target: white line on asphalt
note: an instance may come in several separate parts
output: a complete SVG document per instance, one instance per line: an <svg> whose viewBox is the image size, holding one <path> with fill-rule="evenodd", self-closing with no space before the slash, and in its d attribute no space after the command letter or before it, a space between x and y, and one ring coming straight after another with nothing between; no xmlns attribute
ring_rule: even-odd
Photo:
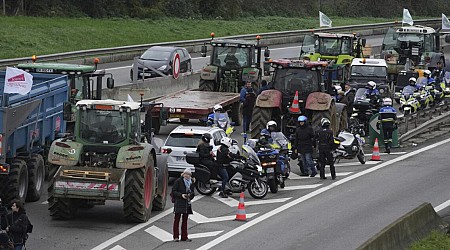
<svg viewBox="0 0 450 250"><path fill-rule="evenodd" d="M263 200L245 201L244 199L244 204L247 205L257 205L264 204L277 203L281 203L286 201L292 198L293 197L288 197L290 198L269 199ZM240 202L235 199L230 197L226 198L222 198L217 194L213 194L215 195L211 196L223 203L231 207L237 207L239 203Z"/></svg>
<svg viewBox="0 0 450 250"><path fill-rule="evenodd" d="M365 164L361 164L358 160L358 162L348 162L335 164L335 167L354 166L361 165L361 166ZM369 160L371 161L366 161L365 165L374 165L380 163L380 161L373 161ZM327 167L329 167L328 164Z"/></svg>
<svg viewBox="0 0 450 250"><path fill-rule="evenodd" d="M93 248L91 249L94 250L100 250L105 248L122 239L143 228L147 226L172 213L174 208L170 208L150 218L150 220L144 223L141 223L117 235L108 240ZM195 202L199 200L203 197L205 196L202 195L197 195L193 201L191 202Z"/></svg>
<svg viewBox="0 0 450 250"><path fill-rule="evenodd" d="M47 199L45 202L44 200L41 204L45 205L49 204L48 203Z"/></svg>
<svg viewBox="0 0 450 250"><path fill-rule="evenodd" d="M389 154L394 155L402 155L408 153L406 152L392 152ZM380 153L380 155L388 155L388 153ZM372 156L372 154L364 154L367 156Z"/></svg>
<svg viewBox="0 0 450 250"><path fill-rule="evenodd" d="M450 206L450 200L447 200L447 201L435 207L435 211L438 212L449 206Z"/></svg>
<svg viewBox="0 0 450 250"><path fill-rule="evenodd" d="M281 189L278 190L280 191L297 190L308 189L313 189L318 187L322 185L323 184L315 184L311 185L306 185L290 186L286 186L285 188Z"/></svg>
<svg viewBox="0 0 450 250"><path fill-rule="evenodd" d="M339 180L327 186L325 186L308 194L272 210L271 211L256 218L226 233L206 244L198 248L197 250L204 250L209 249L228 239L241 232L248 229L253 226L291 207L299 204L322 193L355 179L380 169L413 156L441 145L450 142L450 138L445 140L403 155L391 160L382 163L373 167L352 175L341 180Z"/></svg>
<svg viewBox="0 0 450 250"><path fill-rule="evenodd" d="M230 216L226 216L216 217L209 218L195 211L192 215L189 216L189 220L190 219L196 223L199 224L215 222L224 221L233 220L237 217L234 215ZM245 217L250 218L258 214L259 213L247 213Z"/></svg>
<svg viewBox="0 0 450 250"><path fill-rule="evenodd" d="M126 249L119 245L117 245L112 248L109 250L126 250Z"/></svg>
<svg viewBox="0 0 450 250"><path fill-rule="evenodd" d="M311 179L311 177L307 176L301 176L291 173L290 172L289 179L295 180L296 178L296 180L301 179ZM337 171L336 176L346 176L351 174L354 172L338 172ZM331 174L327 173L329 174L325 174L326 178L328 176L331 176ZM315 178L319 177L319 174L317 174ZM307 186L309 185L304 185Z"/></svg>
<svg viewBox="0 0 450 250"><path fill-rule="evenodd" d="M152 226L148 228L144 231L164 242L172 241L174 236L170 233L156 226ZM219 234L223 232L223 230L221 231L217 231L207 232L203 233L189 234L189 238L193 239L196 238L200 238L217 236Z"/></svg>

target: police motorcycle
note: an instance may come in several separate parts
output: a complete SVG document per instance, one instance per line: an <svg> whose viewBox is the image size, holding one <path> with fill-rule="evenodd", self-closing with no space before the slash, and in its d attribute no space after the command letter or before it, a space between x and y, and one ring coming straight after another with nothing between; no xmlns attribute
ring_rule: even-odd
<svg viewBox="0 0 450 250"><path fill-rule="evenodd" d="M214 109L214 112L208 115L207 125L210 126L214 126L224 130L227 136L230 137L231 135L234 131L234 122L231 122L227 112L223 110L222 106L218 104L214 106L213 111Z"/></svg>
<svg viewBox="0 0 450 250"><path fill-rule="evenodd" d="M256 199L262 199L268 194L268 187L266 182L261 174L261 163L255 151L250 147L246 145L242 145L242 154L245 158L245 160L235 160L231 161L230 165L226 167L227 172L230 177L227 185L232 193L242 193L246 188L251 196ZM207 166L200 164L199 156L198 153L186 153L186 162L195 166L195 172L192 176L196 178L196 188L199 193L203 195L211 195L221 187L220 175L218 178L219 182L212 184L209 183L211 173ZM233 144L237 144L237 142L233 140Z"/></svg>
<svg viewBox="0 0 450 250"><path fill-rule="evenodd" d="M353 112L352 117L353 117L358 120L359 124L361 124L364 129L365 134L368 134L369 130L369 121L370 119L373 115L374 114L378 113L379 107L379 100L377 101L372 100L365 95L366 89L367 88L359 88L356 92L353 107Z"/></svg>
<svg viewBox="0 0 450 250"><path fill-rule="evenodd" d="M290 164L290 155L292 154L291 145L289 141L282 132L271 132L271 142L264 142L264 143L257 139L249 139L246 144L255 150L261 162L263 176L265 176L271 192L276 194L278 191L278 187L283 188L285 187L285 181L288 177L291 171ZM261 131L261 135L264 136L269 132L265 129Z"/></svg>
<svg viewBox="0 0 450 250"><path fill-rule="evenodd" d="M366 162L365 154L363 148L365 141L363 137L358 133L361 129L359 128L359 124L351 123L349 125L349 131L341 131L338 135L334 142L337 146L334 155L334 160L338 162L341 159L352 159L357 158L361 164L365 164Z"/></svg>
<svg viewBox="0 0 450 250"><path fill-rule="evenodd" d="M412 86L405 86L401 92L400 103L400 105L399 110L405 114L411 114L417 112L419 109L421 104L418 100L415 95L416 88Z"/></svg>
<svg viewBox="0 0 450 250"><path fill-rule="evenodd" d="M420 109L424 109L428 107L432 104L434 103L434 98L432 94L431 93L432 85L428 84L428 80L424 77L419 77L417 80L417 86L419 86L415 88L418 90L414 93L414 95L419 102L420 104Z"/></svg>
<svg viewBox="0 0 450 250"><path fill-rule="evenodd" d="M449 98L450 96L450 71L446 72L445 72L444 76L440 83L441 89L443 93L443 97L445 98Z"/></svg>

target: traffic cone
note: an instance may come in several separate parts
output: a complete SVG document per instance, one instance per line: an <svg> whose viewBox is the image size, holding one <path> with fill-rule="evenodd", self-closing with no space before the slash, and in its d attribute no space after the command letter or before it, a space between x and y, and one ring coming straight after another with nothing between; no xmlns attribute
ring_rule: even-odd
<svg viewBox="0 0 450 250"><path fill-rule="evenodd" d="M371 160L374 161L381 161L380 156L380 154L378 142L378 138L375 139L375 140L372 156Z"/></svg>
<svg viewBox="0 0 450 250"><path fill-rule="evenodd" d="M244 200L244 192L241 192L239 201L238 208L235 220L242 221L247 221L245 209Z"/></svg>
<svg viewBox="0 0 450 250"><path fill-rule="evenodd" d="M299 103L298 95L298 91L296 91L293 102L290 108L290 112L294 113L298 113L300 112Z"/></svg>

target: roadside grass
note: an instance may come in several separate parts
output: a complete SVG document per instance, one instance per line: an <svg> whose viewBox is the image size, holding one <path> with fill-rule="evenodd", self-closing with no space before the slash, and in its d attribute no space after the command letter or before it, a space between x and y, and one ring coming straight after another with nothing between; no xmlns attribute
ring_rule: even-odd
<svg viewBox="0 0 450 250"><path fill-rule="evenodd" d="M132 19L120 18L102 19L80 18L66 18L22 17L0 17L1 26L0 33L0 59L24 57L29 57L34 54L41 55L89 49L113 47L171 41L208 38L211 32L215 32L216 37L244 34L254 34L267 32L308 29L318 28L319 24L318 18L258 17L252 17L229 21L223 20L169 19L152 20L148 19ZM394 21L394 19L387 19L367 17L361 18L350 18L330 17L333 21L333 27L340 26Z"/></svg>
<svg viewBox="0 0 450 250"><path fill-rule="evenodd" d="M436 231L432 231L427 237L413 244L409 249L410 250L439 250L437 249L444 250L449 250L450 248L450 236L447 234Z"/></svg>

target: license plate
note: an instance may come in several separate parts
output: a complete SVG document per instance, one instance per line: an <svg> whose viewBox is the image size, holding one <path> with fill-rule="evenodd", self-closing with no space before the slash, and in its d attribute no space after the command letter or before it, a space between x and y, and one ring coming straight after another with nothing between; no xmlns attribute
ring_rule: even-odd
<svg viewBox="0 0 450 250"><path fill-rule="evenodd" d="M170 118L184 118L184 115L182 114L170 114Z"/></svg>
<svg viewBox="0 0 450 250"><path fill-rule="evenodd" d="M175 160L176 158L176 161L185 161L185 157L183 156L176 156Z"/></svg>
<svg viewBox="0 0 450 250"><path fill-rule="evenodd" d="M273 173L274 172L274 168L266 168L266 173Z"/></svg>

